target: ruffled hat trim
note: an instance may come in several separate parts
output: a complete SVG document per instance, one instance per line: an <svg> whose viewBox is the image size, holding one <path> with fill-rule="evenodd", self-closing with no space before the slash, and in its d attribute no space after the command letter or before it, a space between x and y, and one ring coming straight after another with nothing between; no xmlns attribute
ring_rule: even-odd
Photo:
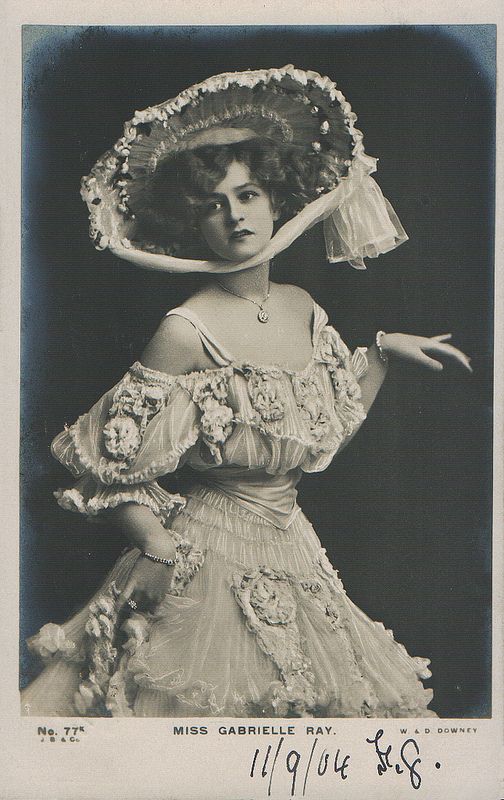
<svg viewBox="0 0 504 800"><path fill-rule="evenodd" d="M376 256L396 247L408 238L394 211L371 176L376 169L376 160L365 154L360 131L355 127L356 117L346 99L329 78L288 65L280 69L259 70L217 75L187 89L175 98L135 114L125 125L123 135L82 180L81 194L90 211L90 234L98 250L108 248L118 256L141 267L160 271L217 273L243 270L268 260L285 249L306 230L323 220L327 259L333 263L347 261L357 268L365 268L363 258ZM185 149L193 149L206 143L219 144L245 140L258 136L288 142L311 158L323 153L330 156L331 174L326 186L319 187L321 196L307 204L299 213L284 224L261 252L244 263L178 258L176 243L169 247L135 239L136 222L129 203L146 184L161 160Z"/></svg>

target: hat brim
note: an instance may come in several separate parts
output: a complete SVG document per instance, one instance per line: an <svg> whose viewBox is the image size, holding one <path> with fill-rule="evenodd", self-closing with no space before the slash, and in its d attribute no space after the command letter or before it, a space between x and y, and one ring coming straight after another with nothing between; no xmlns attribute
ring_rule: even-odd
<svg viewBox="0 0 504 800"><path fill-rule="evenodd" d="M165 243L142 241L138 234L134 210L136 198L143 197L159 164L183 151L208 145L228 144L260 137L288 145L310 158L321 158L330 163L334 177L332 185L321 187L321 191L329 191L346 175L355 155L362 151L362 134L355 127L356 116L335 83L317 73L299 70L289 65L280 69L260 70L217 75L187 89L175 98L135 114L124 126L124 133L112 150L105 154L82 181L81 193L90 210L90 234L98 249L120 245L121 241L133 242L135 248L172 255L174 251Z"/></svg>

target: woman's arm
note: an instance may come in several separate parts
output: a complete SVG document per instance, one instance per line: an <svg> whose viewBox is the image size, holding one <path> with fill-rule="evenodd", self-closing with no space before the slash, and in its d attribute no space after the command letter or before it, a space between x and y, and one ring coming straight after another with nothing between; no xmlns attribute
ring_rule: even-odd
<svg viewBox="0 0 504 800"><path fill-rule="evenodd" d="M151 611L161 602L171 586L173 567L162 563L156 563L143 554L147 553L159 558L175 560L176 549L172 539L159 520L149 508L135 503L126 503L108 512L114 524L118 526L133 546L138 548L142 553L134 565L122 590L119 601L122 605L133 599L140 610Z"/></svg>
<svg viewBox="0 0 504 800"><path fill-rule="evenodd" d="M169 374L185 373L206 367L204 351L199 337L193 326L186 320L180 317L171 316L164 319L154 336L142 354L141 363L146 367ZM172 539L156 515L146 506L132 502L123 504L109 512L112 522L118 526L131 544L142 552L164 559L175 560L176 550ZM120 601L124 603L131 599L136 602L140 610L151 610L163 599L170 587L172 577L173 567L154 562L146 556L140 556L134 566L122 591Z"/></svg>
<svg viewBox="0 0 504 800"><path fill-rule="evenodd" d="M123 504L109 511L110 516L115 524L119 526L121 530L131 544L143 552L147 552L165 559L171 559L175 557L175 548L171 538L156 515L148 507L131 502Z"/></svg>
<svg viewBox="0 0 504 800"><path fill-rule="evenodd" d="M374 345L368 349L366 354L368 363L368 369L359 382L361 390L361 399L364 409L367 414L373 403L385 379L388 369L388 364L381 359L377 346Z"/></svg>

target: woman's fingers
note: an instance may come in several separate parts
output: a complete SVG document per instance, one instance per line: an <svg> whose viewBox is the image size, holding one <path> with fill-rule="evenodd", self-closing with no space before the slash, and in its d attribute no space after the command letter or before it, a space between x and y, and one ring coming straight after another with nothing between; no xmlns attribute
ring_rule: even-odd
<svg viewBox="0 0 504 800"><path fill-rule="evenodd" d="M131 598L135 590L135 582L131 579L127 581L127 582L123 589L118 598L118 603L119 607L124 606Z"/></svg>
<svg viewBox="0 0 504 800"><path fill-rule="evenodd" d="M138 586L135 576L130 576L118 598L119 607L126 605L130 600L136 603L140 606L144 606L150 599L144 590Z"/></svg>
<svg viewBox="0 0 504 800"><path fill-rule="evenodd" d="M396 334L386 334L386 352L436 371L443 370L443 361L450 360L455 362L471 373L473 372L469 359L466 354L448 342L453 337L451 333L440 334L432 337L424 337L398 333Z"/></svg>
<svg viewBox="0 0 504 800"><path fill-rule="evenodd" d="M451 358L459 363L470 372L473 372L470 362L470 360L467 355L458 349L451 346L444 346L450 348L446 352Z"/></svg>
<svg viewBox="0 0 504 800"><path fill-rule="evenodd" d="M171 573L164 564L157 564L140 557L133 567L123 588L118 598L118 607L122 608L128 603L133 609L143 613L152 613L164 598L169 590L171 583Z"/></svg>
<svg viewBox="0 0 504 800"><path fill-rule="evenodd" d="M422 351L431 353L435 355L441 354L459 363L470 372L473 371L470 363L470 359L461 351L457 348L438 339L438 337L433 337L431 341L431 346L422 347Z"/></svg>
<svg viewBox="0 0 504 800"><path fill-rule="evenodd" d="M155 609L164 598L164 594L157 592L152 593L137 589L133 582L128 582L121 593L118 598L119 609L130 603L134 603L137 607L132 610L145 611L151 611Z"/></svg>
<svg viewBox="0 0 504 800"><path fill-rule="evenodd" d="M421 354L423 355L416 360L422 365L434 371L443 371L443 364L435 359L428 356L424 353Z"/></svg>

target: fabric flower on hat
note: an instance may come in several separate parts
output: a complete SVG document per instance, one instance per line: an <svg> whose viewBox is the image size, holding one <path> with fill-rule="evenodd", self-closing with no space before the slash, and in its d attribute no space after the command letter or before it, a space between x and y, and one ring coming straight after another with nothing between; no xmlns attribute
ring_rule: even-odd
<svg viewBox="0 0 504 800"><path fill-rule="evenodd" d="M219 74L188 88L176 97L135 113L132 119L125 123L122 137L95 164L90 175L83 178L81 193L90 211L90 234L98 250L110 247L118 257L126 257L120 243L125 238L130 244L126 260L158 270L172 272L221 272L222 263L183 257L171 247L178 234L165 228L154 243L146 239L138 214L154 173L165 158L209 143L218 145L247 140L253 136L295 145L297 153L307 158L321 172L319 184L329 196L325 199L319 195L307 196L303 209L293 208L296 224L290 219L276 232L268 246L246 262L249 266L277 255L314 224L323 221L327 258L332 263L347 261L357 269L366 268L362 259L390 251L408 238L401 224L370 176L377 164L364 153L362 133L353 126L356 118L348 102L332 80L313 71L303 71L290 64L285 67ZM322 173L328 173L329 180L322 180ZM127 183L127 192L122 191L124 179Z"/></svg>
<svg viewBox="0 0 504 800"><path fill-rule="evenodd" d="M140 614L133 614L124 622L121 628L127 639L123 646L124 650L131 655L148 639L150 624L146 617Z"/></svg>
<svg viewBox="0 0 504 800"><path fill-rule="evenodd" d="M85 629L86 633L91 637L95 639L99 638L101 634L101 627L99 622L96 616L92 612L86 622Z"/></svg>
<svg viewBox="0 0 504 800"><path fill-rule="evenodd" d="M105 595L101 595L101 596L91 603L90 603L89 607L90 613L97 614L104 614L108 617L114 616L116 609L116 605L114 600L111 596Z"/></svg>

